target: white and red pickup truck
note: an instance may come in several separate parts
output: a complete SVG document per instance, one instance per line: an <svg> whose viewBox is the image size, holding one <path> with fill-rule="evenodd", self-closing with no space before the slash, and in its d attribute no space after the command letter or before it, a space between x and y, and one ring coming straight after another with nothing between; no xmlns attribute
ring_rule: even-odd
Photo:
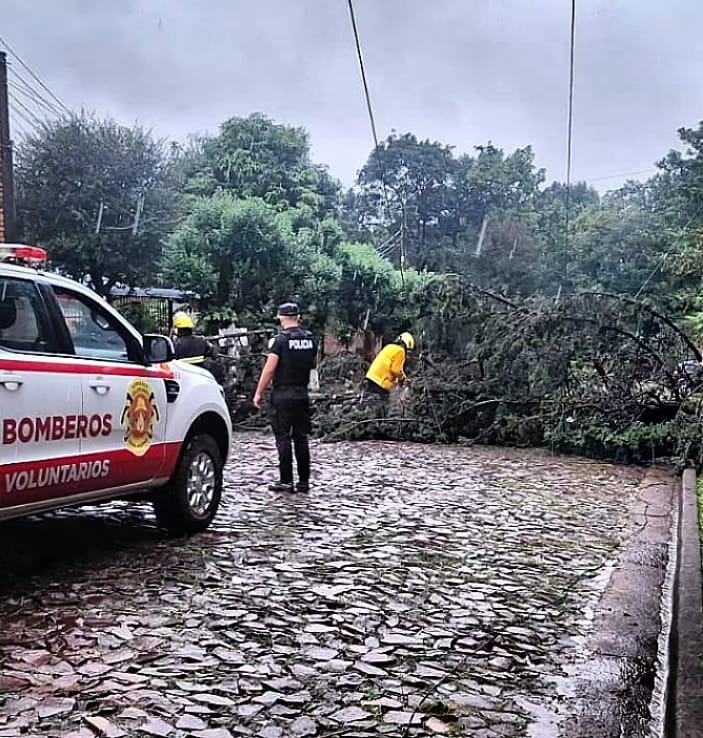
<svg viewBox="0 0 703 738"><path fill-rule="evenodd" d="M223 467L231 444L231 423L222 390L208 371L174 360L172 342L164 336L142 335L101 297L74 281L36 269L47 256L41 248L0 243L0 521L57 508L129 496L150 497L159 523L176 534L205 530L215 516L221 499Z"/></svg>

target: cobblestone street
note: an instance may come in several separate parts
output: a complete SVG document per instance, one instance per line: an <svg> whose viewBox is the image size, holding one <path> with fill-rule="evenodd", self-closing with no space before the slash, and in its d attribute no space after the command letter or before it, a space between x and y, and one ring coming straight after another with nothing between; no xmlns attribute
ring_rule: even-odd
<svg viewBox="0 0 703 738"><path fill-rule="evenodd" d="M276 451L269 435L237 435L227 474L224 506L210 532L187 540L168 540L155 528L149 506L106 508L67 512L3 525L0 564L0 738L24 736L161 736L197 738L319 736L556 736L560 726L540 719L541 710L554 700L554 675L573 658L589 632L594 611L623 546L633 534L645 472L531 451L376 443L314 444L314 487L308 495L274 495L265 486L276 477Z"/></svg>

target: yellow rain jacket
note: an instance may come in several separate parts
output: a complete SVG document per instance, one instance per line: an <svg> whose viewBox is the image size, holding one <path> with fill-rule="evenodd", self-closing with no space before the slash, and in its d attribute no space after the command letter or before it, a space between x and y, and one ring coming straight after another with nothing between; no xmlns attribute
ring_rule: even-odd
<svg viewBox="0 0 703 738"><path fill-rule="evenodd" d="M389 391L394 388L401 378L405 380L404 366L406 358L406 350L402 347L396 344L388 344L378 354L367 371L366 378L379 386L384 390Z"/></svg>

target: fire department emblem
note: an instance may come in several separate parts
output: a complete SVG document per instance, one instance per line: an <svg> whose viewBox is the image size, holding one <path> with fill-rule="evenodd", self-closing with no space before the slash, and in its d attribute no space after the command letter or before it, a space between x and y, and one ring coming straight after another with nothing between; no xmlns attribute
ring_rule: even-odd
<svg viewBox="0 0 703 738"><path fill-rule="evenodd" d="M125 430L124 440L129 450L136 456L143 456L150 448L156 426L159 420L159 413L154 393L150 385L143 380L137 379L132 382L128 388L126 400L121 419L121 424Z"/></svg>

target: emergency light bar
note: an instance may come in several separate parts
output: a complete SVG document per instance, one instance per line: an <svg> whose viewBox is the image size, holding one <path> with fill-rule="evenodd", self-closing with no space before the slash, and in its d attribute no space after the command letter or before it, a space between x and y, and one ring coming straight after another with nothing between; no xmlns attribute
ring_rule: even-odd
<svg viewBox="0 0 703 738"><path fill-rule="evenodd" d="M20 244L12 244L0 243L0 261L10 261L18 263L26 263L34 266L47 261L47 253L43 248Z"/></svg>

